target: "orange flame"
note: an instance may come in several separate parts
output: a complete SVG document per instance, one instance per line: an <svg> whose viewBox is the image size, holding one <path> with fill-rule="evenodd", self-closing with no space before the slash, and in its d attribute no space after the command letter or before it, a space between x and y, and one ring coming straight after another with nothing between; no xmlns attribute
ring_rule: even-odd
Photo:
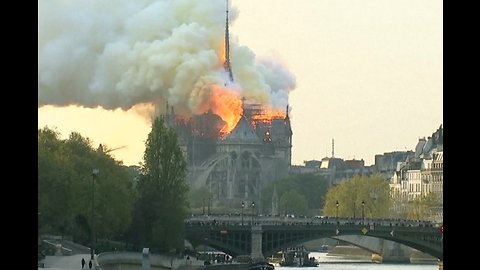
<svg viewBox="0 0 480 270"><path fill-rule="evenodd" d="M225 42L224 40L221 44L221 47L219 49L219 56L220 64L223 65L226 61L226 53Z"/></svg>
<svg viewBox="0 0 480 270"><path fill-rule="evenodd" d="M256 114L252 115L251 120L252 118L252 122L263 122L272 123L270 122L274 119L283 119L286 117L286 113L285 112L278 109L264 109L260 114Z"/></svg>
<svg viewBox="0 0 480 270"><path fill-rule="evenodd" d="M238 122L242 114L242 105L241 96L237 93L219 85L211 85L210 99L208 102L208 109L222 118L226 123L224 127L220 131L222 137L225 135L230 133ZM271 123L271 119L284 119L286 114L282 111L277 109L265 109L259 114L252 115L252 126L254 126L256 122L266 122ZM225 41L223 41L220 46L218 52L219 61L221 65L225 65L226 61L226 54Z"/></svg>
<svg viewBox="0 0 480 270"><path fill-rule="evenodd" d="M208 106L211 111L221 117L226 123L224 127L220 131L221 134L225 135L230 133L239 121L243 111L241 97L239 94L226 88L224 88L219 85L211 85L211 94ZM251 119L252 127L256 127L256 123L261 122L271 124L273 119L285 119L286 113L281 110L268 107L263 109L262 111L251 115Z"/></svg>
<svg viewBox="0 0 480 270"><path fill-rule="evenodd" d="M212 90L211 94L210 107L213 112L221 117L227 124L220 130L223 134L230 133L235 126L239 120L242 113L242 104L240 96L238 93L231 91L218 85L212 85Z"/></svg>

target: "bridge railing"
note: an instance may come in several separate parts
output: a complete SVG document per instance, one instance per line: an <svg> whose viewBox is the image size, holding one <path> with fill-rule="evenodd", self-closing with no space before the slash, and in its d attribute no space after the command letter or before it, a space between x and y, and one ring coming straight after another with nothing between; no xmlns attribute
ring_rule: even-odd
<svg viewBox="0 0 480 270"><path fill-rule="evenodd" d="M302 225L347 225L370 226L408 227L440 227L441 223L437 223L430 221L391 219L375 219L367 218L363 219L359 218L347 218L343 217L335 218L328 217L320 218L315 217L301 218L296 218L276 216L256 216L247 220L234 215L203 215L201 216L192 216L185 220L185 224L189 226L203 226L220 225L227 226L246 226L259 225L273 225L282 226L295 225L293 226Z"/></svg>

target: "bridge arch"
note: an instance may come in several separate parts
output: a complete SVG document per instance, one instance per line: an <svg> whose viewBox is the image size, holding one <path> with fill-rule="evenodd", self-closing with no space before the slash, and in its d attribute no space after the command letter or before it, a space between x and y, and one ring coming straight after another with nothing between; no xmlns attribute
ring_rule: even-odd
<svg viewBox="0 0 480 270"><path fill-rule="evenodd" d="M443 258L443 250L440 250L437 248L426 245L409 237L407 239L388 237L380 234L375 236L369 235L370 237L382 239L394 242L399 243L412 248L423 252L442 260ZM270 256L275 253L279 251L283 250L289 247L301 244L309 241L316 240L324 238L331 238L337 236L336 233L330 233L328 234L320 234L316 236L312 236L300 237L296 240L286 241L282 244L275 246L272 248L266 248L262 249L264 256ZM348 232L341 235L362 235L361 233L355 232ZM359 245L355 245L357 246L375 253L379 252Z"/></svg>
<svg viewBox="0 0 480 270"><path fill-rule="evenodd" d="M333 237L341 235L363 235L388 240L402 244L431 255L443 261L443 240L442 233L435 227L413 222L396 226L388 225L379 221L369 226L341 221L337 224L333 222L319 222L315 223L310 220L300 219L291 219L286 222L282 220L261 219L257 218L254 223L261 228L261 251L263 256L267 257L285 248L313 240ZM215 222L207 221L198 222L191 220L186 223L186 239L192 242L206 243L233 256L242 255L249 255L252 251L251 243L252 233L252 225L247 223L243 226L231 218L224 218L218 217Z"/></svg>

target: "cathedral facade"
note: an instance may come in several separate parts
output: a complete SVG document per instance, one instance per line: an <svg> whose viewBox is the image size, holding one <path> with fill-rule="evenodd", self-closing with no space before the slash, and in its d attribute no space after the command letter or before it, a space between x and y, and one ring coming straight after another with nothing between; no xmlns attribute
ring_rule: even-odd
<svg viewBox="0 0 480 270"><path fill-rule="evenodd" d="M242 114L235 127L229 134L222 135L220 131L224 123L219 116L211 112L200 115L196 115L186 120L177 117L172 110L164 116L167 123L177 131L179 144L186 157L188 166L188 178L191 188L196 189L206 187L213 198L213 204L234 206L243 201L253 201L260 202L261 192L262 187L272 181L287 175L291 164L292 133L288 111L288 106L285 117L274 117L269 119L262 117L262 110L258 109L258 105L244 105Z"/></svg>
<svg viewBox="0 0 480 270"><path fill-rule="evenodd" d="M288 105L285 113L277 113L273 115L261 105L253 103L247 104L245 99L243 98L238 122L232 130L225 132L226 122L218 115L210 111L198 115L194 115L186 119L175 114L174 109L167 104L164 117L167 124L176 129L179 144L187 160L188 178L191 189L207 188L212 201L212 206L223 206L238 208L243 203L255 205L257 209L261 209L260 201L262 187L272 181L288 175L291 164L292 132L290 122ZM230 62L230 51L228 13L228 1L227 3L225 29L225 58L223 67L229 76L225 86L233 82L234 78Z"/></svg>

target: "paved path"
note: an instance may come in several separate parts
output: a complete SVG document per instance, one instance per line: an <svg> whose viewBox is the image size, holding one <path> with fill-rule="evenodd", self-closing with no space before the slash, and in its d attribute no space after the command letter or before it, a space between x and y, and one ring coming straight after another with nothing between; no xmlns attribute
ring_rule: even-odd
<svg viewBox="0 0 480 270"><path fill-rule="evenodd" d="M47 256L40 262L43 262L45 268L37 268L40 270L44 269L55 270L81 270L81 261L83 257L87 261L84 269L88 269L88 263L90 259L90 254L75 254L77 255L63 256Z"/></svg>
<svg viewBox="0 0 480 270"><path fill-rule="evenodd" d="M40 262L44 262L44 268L38 268L38 270L81 270L81 261L83 257L86 262L85 270L89 270L88 265L90 258L90 253L87 254L82 254L58 256L47 256ZM173 263L173 267L176 269L188 269L186 270L198 269L199 266L203 266L203 261L193 258L187 263L186 259L180 259L176 258Z"/></svg>

